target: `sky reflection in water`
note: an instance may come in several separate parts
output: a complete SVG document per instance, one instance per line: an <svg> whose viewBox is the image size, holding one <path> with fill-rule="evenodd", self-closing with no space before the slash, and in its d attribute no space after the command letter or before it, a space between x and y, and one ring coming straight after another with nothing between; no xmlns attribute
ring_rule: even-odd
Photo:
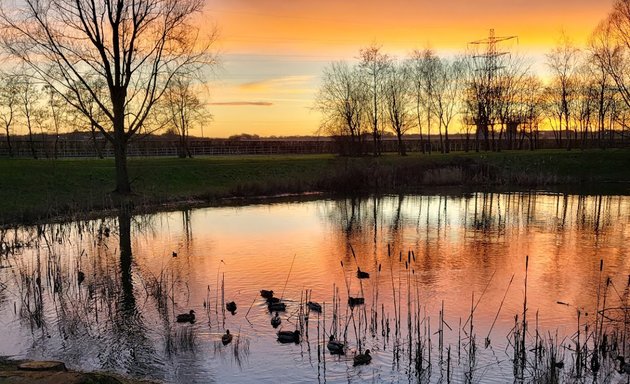
<svg viewBox="0 0 630 384"><path fill-rule="evenodd" d="M408 315L411 311L413 326L419 321L422 335L431 333L433 364L438 358L438 317L444 303L444 342L458 358L452 369L453 381L464 381L471 373L473 381L502 382L513 374L508 336L523 308L525 257L529 256L527 299L531 332L537 313L540 332L557 332L567 345L576 330L577 312L581 309L581 323L593 323L599 283L609 276L612 282L608 302L618 304L629 280L630 198L623 196L585 196L538 193L500 194L480 193L463 196L390 196L359 199L323 200L169 212L131 218L127 216L72 224L22 228L1 233L5 251L0 261L0 326L3 332L0 355L63 359L70 367L88 370L104 369L171 382L274 382L314 382L407 381L410 370L408 354ZM312 300L325 304L325 315L309 314L308 339L300 344L278 344L260 289L271 289L288 303L280 329L295 330L301 298L308 289ZM318 343L332 331L333 286L339 291L338 338L346 337L350 350L346 357L319 355ZM474 368L462 362L467 341L458 324L466 324L473 299L476 306L473 325L478 347ZM371 348L375 360L368 366L352 368L352 355L358 347L357 332L363 348ZM197 320L194 325L174 323L175 314L196 310ZM348 294L365 297L366 305L350 311L346 304ZM239 305L235 315L221 311L222 284L225 302L234 300ZM225 328L237 336L227 348L220 343ZM356 277L357 265L372 276L360 282ZM490 347L483 346L499 307L500 311L490 334ZM429 381L438 381L441 373L436 365ZM400 317L400 337L395 337L395 317ZM85 273L85 280L78 285L78 271ZM605 260L600 280L599 261ZM108 237L103 228L112 229Z"/></svg>

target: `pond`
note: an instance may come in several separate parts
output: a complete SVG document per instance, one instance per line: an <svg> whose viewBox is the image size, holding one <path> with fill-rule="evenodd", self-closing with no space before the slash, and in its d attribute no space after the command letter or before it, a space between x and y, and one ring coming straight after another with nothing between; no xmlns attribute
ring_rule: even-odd
<svg viewBox="0 0 630 384"><path fill-rule="evenodd" d="M607 381L621 377L614 357L626 353L626 311L630 271L630 197L527 192L523 193L477 193L449 196L393 195L362 198L316 199L234 207L205 208L134 216L125 213L97 220L16 228L0 232L0 355L24 358L60 359L73 369L109 371L171 383L347 382L499 382L540 379ZM278 313L282 324L275 330L262 289L271 290L287 307ZM279 343L276 332L301 330L299 343ZM345 344L345 355L332 355L326 347L330 335ZM353 356L370 349L372 362L354 367ZM176 316L195 310L195 322L176 322ZM364 304L349 306L348 297L364 298ZM228 345L221 343L226 329L234 336ZM305 305L309 300L321 304L321 313ZM238 307L232 315L224 306L232 300ZM358 279L357 269L369 273L369 278Z"/></svg>

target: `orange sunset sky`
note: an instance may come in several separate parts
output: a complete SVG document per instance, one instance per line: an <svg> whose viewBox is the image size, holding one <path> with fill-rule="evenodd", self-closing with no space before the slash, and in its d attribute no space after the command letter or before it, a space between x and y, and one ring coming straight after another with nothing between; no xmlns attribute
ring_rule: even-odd
<svg viewBox="0 0 630 384"><path fill-rule="evenodd" d="M518 35L518 42L512 42L503 48L532 58L534 70L542 74L545 70L544 56L557 42L563 30L577 46L583 46L592 30L611 11L613 0L392 0L388 1L326 0L216 0L208 2L203 21L206 26L215 25L220 32L216 45L221 61L207 92L214 120L202 131L205 137L223 137L243 133L263 135L314 135L319 127L320 114L312 109L314 97L319 87L322 69L333 60L354 61L360 48L376 42L385 52L403 59L412 49L430 47L444 55L464 52L468 42L486 37L490 28L495 28L497 36ZM201 130L195 130L192 135L202 135Z"/></svg>

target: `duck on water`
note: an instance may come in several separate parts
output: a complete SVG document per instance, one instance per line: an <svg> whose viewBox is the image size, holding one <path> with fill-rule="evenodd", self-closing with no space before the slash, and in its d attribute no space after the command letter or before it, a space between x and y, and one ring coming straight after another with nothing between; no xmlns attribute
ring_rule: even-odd
<svg viewBox="0 0 630 384"><path fill-rule="evenodd" d="M237 309L237 306L235 302L233 301L226 303L226 309L233 315L234 315Z"/></svg>
<svg viewBox="0 0 630 384"><path fill-rule="evenodd" d="M177 315L176 320L176 321L180 323L191 322L189 323L194 323L195 319L195 311L191 309L189 313L186 313Z"/></svg>
<svg viewBox="0 0 630 384"><path fill-rule="evenodd" d="M331 354L338 354L340 355L345 354L345 344L339 341L335 340L334 335L330 335L329 340L327 344L327 347Z"/></svg>
<svg viewBox="0 0 630 384"><path fill-rule="evenodd" d="M353 360L353 364L354 366L361 365L365 365L370 363L372 359L369 348L365 352L365 353L354 356Z"/></svg>
<svg viewBox="0 0 630 384"><path fill-rule="evenodd" d="M293 342L297 344L298 343L300 342L300 333L299 329L294 331L282 331L278 332L277 337L278 337L278 341L282 343L289 343Z"/></svg>
<svg viewBox="0 0 630 384"><path fill-rule="evenodd" d="M223 335L222 336L222 341L223 345L227 345L228 344L232 341L233 337L232 333L231 335L229 329L227 329L225 334Z"/></svg>

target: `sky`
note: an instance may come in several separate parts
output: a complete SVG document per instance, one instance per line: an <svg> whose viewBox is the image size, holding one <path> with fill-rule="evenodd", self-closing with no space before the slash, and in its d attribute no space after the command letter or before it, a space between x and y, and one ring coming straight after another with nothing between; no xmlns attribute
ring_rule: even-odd
<svg viewBox="0 0 630 384"><path fill-rule="evenodd" d="M207 94L214 121L191 134L207 137L224 137L244 133L266 136L312 135L317 133L321 115L312 108L320 84L322 69L336 60L355 61L360 49L373 44L381 45L383 52L402 59L414 49L433 48L438 54L447 55L464 52L469 42L485 38L493 27L497 36L519 36L501 48L531 57L536 71L545 72L544 56L558 41L563 32L578 46L583 46L594 28L612 9L613 0L394 0L386 1L328 0L213 0L208 2L202 21L204 29L218 28L219 37L215 44L221 65L214 72Z"/></svg>

